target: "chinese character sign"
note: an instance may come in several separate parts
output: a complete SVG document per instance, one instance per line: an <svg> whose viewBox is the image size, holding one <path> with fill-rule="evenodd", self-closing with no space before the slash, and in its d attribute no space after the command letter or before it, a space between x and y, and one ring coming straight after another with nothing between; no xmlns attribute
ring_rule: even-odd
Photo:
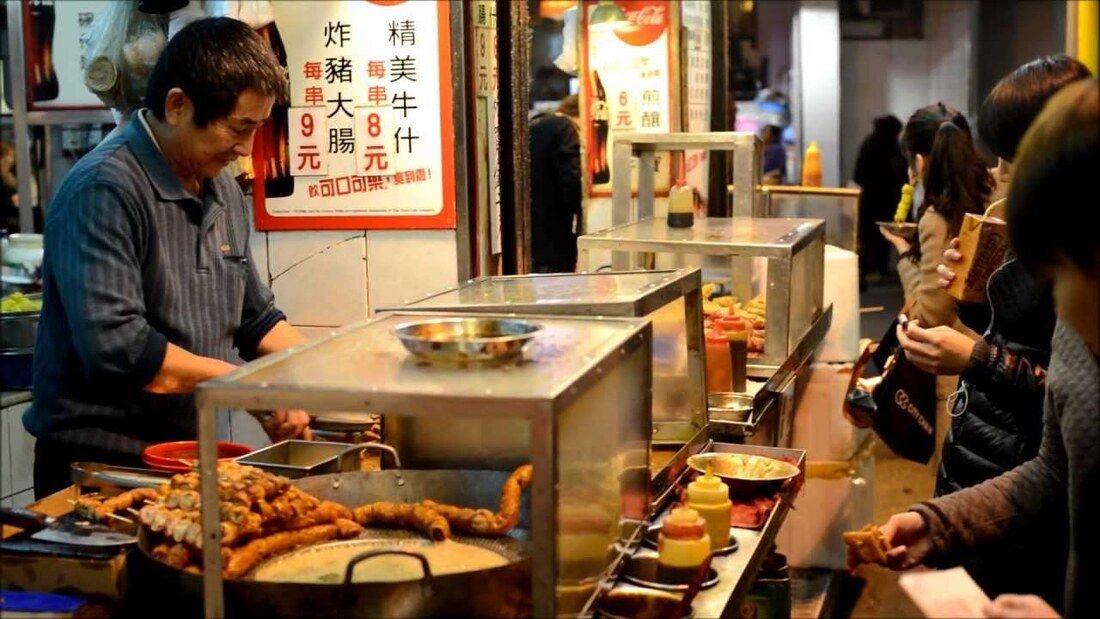
<svg viewBox="0 0 1100 619"><path fill-rule="evenodd" d="M290 91L290 164L296 180L291 196L256 198L257 227L271 229L453 228L455 222L449 18L447 2L397 2L378 0L308 2L295 0L272 3L275 19L286 49Z"/></svg>
<svg viewBox="0 0 1100 619"><path fill-rule="evenodd" d="M582 118L587 135L587 167L589 196L609 196L612 159L611 145L616 132L647 132L666 133L672 129L671 64L670 55L670 4L662 0L618 0L614 2L624 13L627 23L612 30L588 27L588 21L599 2L585 0L583 20L587 84L582 102ZM658 193L666 194L670 186L669 153L657 153L655 188ZM632 188L637 189L637 177L632 174Z"/></svg>

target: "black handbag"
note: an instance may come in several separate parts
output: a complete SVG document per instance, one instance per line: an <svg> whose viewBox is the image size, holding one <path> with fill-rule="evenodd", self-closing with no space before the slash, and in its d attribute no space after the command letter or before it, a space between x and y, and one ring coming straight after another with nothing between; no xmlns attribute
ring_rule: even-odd
<svg viewBox="0 0 1100 619"><path fill-rule="evenodd" d="M906 357L898 342L896 335L897 322L896 318L879 343L868 346L862 353L853 370L844 407L845 416L858 427L870 427L896 455L912 461L927 464L935 451L936 429L936 377L915 366ZM865 376L872 363L881 374L876 377Z"/></svg>

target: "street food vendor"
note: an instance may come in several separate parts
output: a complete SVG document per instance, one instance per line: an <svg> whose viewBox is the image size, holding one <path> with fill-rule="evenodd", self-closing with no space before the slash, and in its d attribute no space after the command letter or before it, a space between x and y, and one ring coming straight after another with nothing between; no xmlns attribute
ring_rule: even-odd
<svg viewBox="0 0 1100 619"><path fill-rule="evenodd" d="M249 249L249 201L224 168L239 157L249 157L256 132L271 113L274 103L287 97L286 75L271 51L245 23L227 18L197 20L180 31L168 44L150 76L145 103L133 122L76 163L55 195L47 217L42 278L44 298L34 359L33 403L22 421L36 438L34 471L35 495L39 497L69 485L70 463L85 460L140 467L140 454L149 443L196 438L193 390L202 381L232 372L238 363L293 346L304 340L275 305L273 295L258 274ZM309 416L302 411L281 411L263 417L264 430L274 441L308 434Z"/></svg>

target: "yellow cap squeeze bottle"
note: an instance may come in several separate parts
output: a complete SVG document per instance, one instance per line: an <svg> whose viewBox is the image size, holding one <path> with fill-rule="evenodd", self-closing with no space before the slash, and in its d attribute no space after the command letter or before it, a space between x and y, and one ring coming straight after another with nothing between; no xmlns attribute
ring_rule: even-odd
<svg viewBox="0 0 1100 619"><path fill-rule="evenodd" d="M812 140L806 151L803 163L802 174L802 186L809 186L820 187L822 183L821 153L816 141Z"/></svg>
<svg viewBox="0 0 1100 619"><path fill-rule="evenodd" d="M661 582L671 584L689 584L711 552L711 544L704 519L693 509L686 507L674 507L664 521L658 539L658 573Z"/></svg>
<svg viewBox="0 0 1100 619"><path fill-rule="evenodd" d="M696 479L687 486L687 505L696 511L704 519L713 550L729 545L730 533L731 501L729 497L729 488L721 479L713 474L711 467L708 463L705 475Z"/></svg>

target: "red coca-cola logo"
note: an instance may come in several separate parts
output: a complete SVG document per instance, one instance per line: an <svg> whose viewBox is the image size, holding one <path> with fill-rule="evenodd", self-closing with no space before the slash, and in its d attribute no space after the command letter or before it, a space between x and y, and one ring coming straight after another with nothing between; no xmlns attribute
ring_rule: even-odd
<svg viewBox="0 0 1100 619"><path fill-rule="evenodd" d="M667 28L669 23L668 4L663 0L619 0L616 4L622 9L629 24L615 30L616 36L625 43L635 46L644 46L656 41Z"/></svg>

